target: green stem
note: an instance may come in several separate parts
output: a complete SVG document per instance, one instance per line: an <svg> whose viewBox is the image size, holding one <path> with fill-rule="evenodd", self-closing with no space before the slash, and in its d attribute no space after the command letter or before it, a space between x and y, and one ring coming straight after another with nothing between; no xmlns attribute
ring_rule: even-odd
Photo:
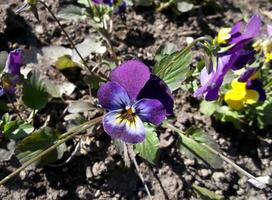
<svg viewBox="0 0 272 200"><path fill-rule="evenodd" d="M232 167L246 176L250 179L254 179L255 181L260 182L257 178L248 172L243 169L235 163L230 159L225 156L217 151L213 148L208 145L204 144L205 143L200 143L200 145L202 145L208 149L213 153L221 158L226 162L232 166ZM167 128L168 128L173 131L183 136L186 136L183 131L179 130L179 129L168 122L167 121L162 124L162 127Z"/></svg>
<svg viewBox="0 0 272 200"><path fill-rule="evenodd" d="M76 46L73 41L68 34L54 13L48 5L42 0L38 1L46 8L53 18L57 23L60 28L68 40L72 47L76 52L82 61L83 64L87 70L88 70L91 74L92 70L88 65L86 61L83 57L79 51L76 47Z"/></svg>
<svg viewBox="0 0 272 200"><path fill-rule="evenodd" d="M114 49L110 38L110 34L108 32L105 28L100 29L98 28L97 30L103 38L107 44L107 46L108 46L110 50L110 54L111 54L116 65L119 65L119 63L118 59L117 54L116 54Z"/></svg>
<svg viewBox="0 0 272 200"><path fill-rule="evenodd" d="M86 130L92 126L98 123L102 120L102 116L95 118L77 127L76 127L62 135L61 139L56 142L56 143L40 153L40 154L24 163L21 167L17 169L13 172L0 181L0 185L2 185L20 173L20 172L33 163L39 160L39 159L55 149L60 145L71 139L77 135L78 134Z"/></svg>
<svg viewBox="0 0 272 200"><path fill-rule="evenodd" d="M272 85L272 81L270 81L264 86L264 90L265 90L269 89Z"/></svg>
<svg viewBox="0 0 272 200"><path fill-rule="evenodd" d="M160 5L156 10L156 12L160 12L168 7L177 0L170 0L166 3L160 3Z"/></svg>

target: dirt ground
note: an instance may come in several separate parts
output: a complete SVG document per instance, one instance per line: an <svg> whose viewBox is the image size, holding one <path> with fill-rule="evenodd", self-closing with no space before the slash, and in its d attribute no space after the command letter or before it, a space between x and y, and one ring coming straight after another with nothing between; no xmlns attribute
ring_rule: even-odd
<svg viewBox="0 0 272 200"><path fill-rule="evenodd" d="M38 200L117 199L148 199L143 185L134 169L125 167L123 160L110 142L110 138L106 134L102 134L87 146L86 155L74 157L72 161L60 167L47 166L42 168L24 170L17 178L0 188L0 199L7 200L15 200L34 199ZM117 15L114 20L116 24L116 32L112 38L115 50L120 55L132 54L150 65L154 63L153 59L156 51L160 45L166 42L173 42L180 47L185 47L186 37L190 36L195 38L204 34L213 34L219 27L231 25L242 18L242 12L248 16L265 11L272 11L272 4L268 1L247 0L243 1L221 0L222 11L214 12L210 8L200 6L191 12L177 17L169 12L155 13L153 8L130 8L124 20ZM176 137L168 130L160 129L159 134L162 148L159 153L159 158L156 166L152 166L139 158L140 168L155 200L174 199L199 199L190 186L195 183L223 195L226 199L241 200L266 200L272 197L272 192L271 188L260 190L247 183L247 178L241 177L229 164L224 164L221 169L212 169L205 165L189 159L178 151L174 141ZM272 174L272 140L260 141L256 136L256 131L252 130L241 132L229 124L222 124L200 113L198 100L193 99L188 92L180 90L175 93L175 112L176 118L175 125L183 130L192 126L203 128L218 142L222 151L242 167L257 176ZM13 12L24 1L8 0L0 0L0 50L9 50L15 47L28 49L34 47L39 48L50 45L56 45L69 46L69 44L52 18L43 7L39 8L41 22L37 22L31 13L23 13L18 16ZM94 31L86 22L71 22L63 21L64 26L75 43L79 43L89 34ZM45 114L51 114L51 120L64 110L65 105L51 104L48 109L38 114L43 122ZM0 179L7 175L19 165L14 161L7 163L0 163ZM87 97L87 87L80 87L70 99L88 98L93 102L93 97ZM65 77L75 84L78 82L79 70L71 70L63 73ZM70 0L48 1L53 10L57 11L63 6L74 1ZM61 122L57 123L52 120L49 125L56 128ZM263 16L263 21L271 24L271 19ZM269 135L269 132L264 133L257 130L257 134Z"/></svg>

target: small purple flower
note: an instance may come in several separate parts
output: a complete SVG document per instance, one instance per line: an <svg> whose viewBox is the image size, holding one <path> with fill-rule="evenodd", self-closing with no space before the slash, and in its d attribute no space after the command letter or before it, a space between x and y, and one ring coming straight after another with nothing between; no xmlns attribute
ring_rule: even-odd
<svg viewBox="0 0 272 200"><path fill-rule="evenodd" d="M213 66L208 69L205 66L202 70L200 74L200 79L201 87L195 91L194 96L197 97L204 96L207 101L212 101L217 99L219 95L219 90L223 82L225 76L229 70L234 69L240 69L247 63L251 60L253 56L252 51L239 51L229 54L223 54L219 55L216 68L213 67Z"/></svg>
<svg viewBox="0 0 272 200"><path fill-rule="evenodd" d="M236 23L232 28L223 28L219 31L217 36L214 41L216 44L229 46L232 48L223 49L223 52L228 51L226 52L231 52L239 50L247 43L251 41L253 39L258 35L261 28L261 18L255 15L249 21L245 26L242 22L240 22Z"/></svg>
<svg viewBox="0 0 272 200"><path fill-rule="evenodd" d="M4 70L4 74L5 73L2 77L1 81L2 85L0 88L0 96L1 96L5 93L9 94L13 94L15 91L15 87L19 80L21 65L22 67L22 55L21 50L17 49L12 51L11 51L8 56Z"/></svg>
<svg viewBox="0 0 272 200"><path fill-rule="evenodd" d="M114 6L115 13L121 14L121 13L125 12L126 6L126 2L122 0L115 0L117 1L111 0L93 0L91 1L95 4L102 4L102 3L107 5L110 6Z"/></svg>
<svg viewBox="0 0 272 200"><path fill-rule="evenodd" d="M144 121L158 126L167 116L173 114L173 98L168 87L166 85L161 79L156 76L151 74L148 67L140 61L134 60L130 60L120 65L111 72L110 81L104 84L99 88L98 95L99 102L108 112L103 119L103 125L105 132L113 138L119 139L129 143L137 143L142 142L145 138L145 134Z"/></svg>
<svg viewBox="0 0 272 200"><path fill-rule="evenodd" d="M253 16L246 25L244 29L242 29L242 22L236 23L232 28L228 29L223 29L218 35L217 39L217 43L225 44L224 39L227 39L227 45L232 45L231 48L217 53L217 66L206 67L201 71L200 75L200 79L201 87L195 91L194 96L197 97L204 96L206 100L211 101L216 100L219 95L219 90L223 82L225 75L231 70L236 70L240 69L253 60L256 51L247 50L243 50L245 44L251 41L258 35L261 25L261 19L257 16Z"/></svg>
<svg viewBox="0 0 272 200"><path fill-rule="evenodd" d="M5 72L10 74L14 76L19 75L20 75L20 71L22 63L22 55L21 50L17 49L12 51L11 51L8 56L6 63L5 69L4 70Z"/></svg>

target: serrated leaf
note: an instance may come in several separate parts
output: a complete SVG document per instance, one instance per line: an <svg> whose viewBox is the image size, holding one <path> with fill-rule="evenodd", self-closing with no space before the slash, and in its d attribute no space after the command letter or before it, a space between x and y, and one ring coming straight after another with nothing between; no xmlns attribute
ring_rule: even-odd
<svg viewBox="0 0 272 200"><path fill-rule="evenodd" d="M156 63L153 69L153 73L161 78L167 84L171 91L173 91L179 88L181 84L187 77L190 71L189 65L190 65L192 57L192 54L190 50L186 49L176 52L164 57L160 62Z"/></svg>
<svg viewBox="0 0 272 200"><path fill-rule="evenodd" d="M200 104L200 112L208 116L214 115L213 114L219 107L220 106L216 103L218 102L207 101L203 100Z"/></svg>
<svg viewBox="0 0 272 200"><path fill-rule="evenodd" d="M134 146L136 154L137 153L143 158L152 164L155 164L157 154L159 147L159 140L154 128L154 127L146 125L145 128L146 132L146 136L145 140L141 143L135 144Z"/></svg>
<svg viewBox="0 0 272 200"><path fill-rule="evenodd" d="M86 17L86 12L85 8L81 8L77 6L71 5L70 5L66 7L62 9L61 9L57 15L59 18L73 20L84 20Z"/></svg>
<svg viewBox="0 0 272 200"><path fill-rule="evenodd" d="M49 95L46 90L45 83L41 77L38 71L33 71L28 77L28 79L24 80L23 89L23 95L22 99L25 105L32 109L39 110L45 107L48 102L49 96Z"/></svg>
<svg viewBox="0 0 272 200"><path fill-rule="evenodd" d="M60 70L68 69L69 68L73 68L78 66L79 65L70 58L72 57L68 55L64 55L64 56L59 57L57 61L55 63L55 67Z"/></svg>
<svg viewBox="0 0 272 200"><path fill-rule="evenodd" d="M218 155L214 153L205 146L210 144L205 143L205 145L202 144L200 144L205 142L205 140L197 135L195 135L196 139L192 136L193 134L191 133L192 129L189 129L187 133L186 131L185 134L179 134L179 138L178 143L180 150L184 153L189 157L191 158L195 158L207 164L208 164L214 168L220 168L222 164L223 161L222 160ZM185 136L187 135L191 135L191 137Z"/></svg>
<svg viewBox="0 0 272 200"><path fill-rule="evenodd" d="M19 144L16 149L16 156L22 164L29 160L33 158L57 142L60 136L60 134L55 130L51 128L47 127L46 127L36 131L29 136L23 139ZM66 145L62 144L54 150L44 156L37 162L35 164L41 166L39 165L44 165L48 163L53 162L56 160L61 158L66 150Z"/></svg>
<svg viewBox="0 0 272 200"><path fill-rule="evenodd" d="M195 190L202 200L224 200L224 197L209 190L203 187L201 187L195 184L192 185L192 186L194 190Z"/></svg>

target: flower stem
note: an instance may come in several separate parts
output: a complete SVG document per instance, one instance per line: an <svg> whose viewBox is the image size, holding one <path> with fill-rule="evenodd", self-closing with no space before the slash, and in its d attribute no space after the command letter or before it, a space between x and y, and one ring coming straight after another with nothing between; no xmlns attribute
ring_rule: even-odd
<svg viewBox="0 0 272 200"><path fill-rule="evenodd" d="M160 5L156 10L156 12L160 12L168 7L173 3L176 1L174 0L169 0L168 2L164 3L160 3Z"/></svg>
<svg viewBox="0 0 272 200"><path fill-rule="evenodd" d="M60 145L71 139L77 135L78 134L86 130L92 126L98 123L102 120L102 116L100 116L98 117L93 119L83 124L76 127L62 135L61 139L56 142L56 143L45 150L33 158L24 163L21 167L17 169L13 172L0 181L0 185L2 185L17 175L23 170L30 165L36 161L40 160L39 159L55 149Z"/></svg>
<svg viewBox="0 0 272 200"><path fill-rule="evenodd" d="M143 184L148 195L150 200L152 200L153 199L149 189L140 170L139 166L137 162L135 152L134 152L132 147L128 145L125 145L128 151L128 155L130 156L130 160L131 158L133 162L137 172Z"/></svg>
<svg viewBox="0 0 272 200"><path fill-rule="evenodd" d="M221 158L226 162L232 166L235 169L246 176L250 179L254 179L255 181L260 182L257 178L245 170L243 169L239 166L233 161L227 157L220 153L216 150L208 145L204 143L200 143L200 145L202 145L208 149L213 153ZM166 121L161 125L163 126L161 127L168 128L174 132L179 133L177 134L183 135L187 137L184 133L184 132L178 129L178 128Z"/></svg>
<svg viewBox="0 0 272 200"><path fill-rule="evenodd" d="M19 110L17 108L14 103L11 99L10 95L7 93L5 93L8 100L11 104L14 110L20 119L21 120L23 121L23 119L21 115Z"/></svg>
<svg viewBox="0 0 272 200"><path fill-rule="evenodd" d="M60 28L64 34L65 36L68 40L72 47L76 52L82 61L82 62L86 69L90 72L92 72L92 71L91 67L89 67L86 61L83 57L79 51L76 47L74 43L64 28L61 24L60 22L54 13L48 5L42 0L38 1L46 8L53 18L57 23Z"/></svg>
<svg viewBox="0 0 272 200"><path fill-rule="evenodd" d="M119 63L117 55L113 47L110 37L110 35L107 30L103 27L102 29L97 28L99 29L97 29L100 34L103 38L107 44L107 46L108 46L110 50L110 54L111 54L116 65L119 65Z"/></svg>

